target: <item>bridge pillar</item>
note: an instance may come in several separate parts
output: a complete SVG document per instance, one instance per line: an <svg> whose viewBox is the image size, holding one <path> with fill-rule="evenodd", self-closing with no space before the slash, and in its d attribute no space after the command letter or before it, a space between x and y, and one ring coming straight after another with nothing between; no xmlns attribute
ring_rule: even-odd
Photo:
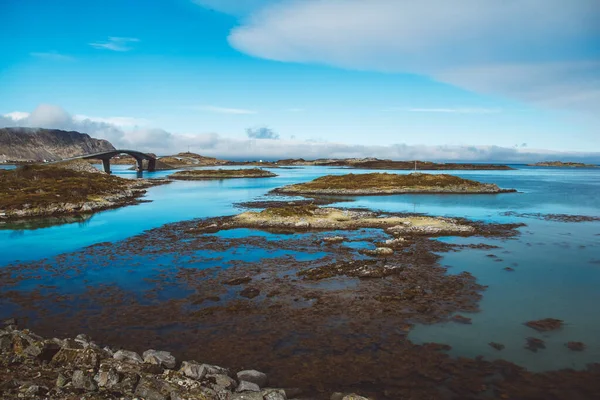
<svg viewBox="0 0 600 400"><path fill-rule="evenodd" d="M156 159L154 158L150 158L148 161L148 171L150 172L154 172L156 168Z"/></svg>
<svg viewBox="0 0 600 400"><path fill-rule="evenodd" d="M143 159L141 158L136 158L136 163L137 165L136 169L138 172L142 172L143 170Z"/></svg>
<svg viewBox="0 0 600 400"><path fill-rule="evenodd" d="M111 174L110 163L110 158L105 158L107 159L102 159L104 172L108 174Z"/></svg>

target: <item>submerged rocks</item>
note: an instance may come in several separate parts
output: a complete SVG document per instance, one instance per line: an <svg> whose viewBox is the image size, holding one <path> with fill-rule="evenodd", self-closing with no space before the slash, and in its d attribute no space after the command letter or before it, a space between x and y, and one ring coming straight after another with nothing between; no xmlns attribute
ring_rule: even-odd
<svg viewBox="0 0 600 400"><path fill-rule="evenodd" d="M530 337L526 338L526 343L525 348L533 352L537 352L540 349L544 349L546 348L545 343L542 339Z"/></svg>
<svg viewBox="0 0 600 400"><path fill-rule="evenodd" d="M572 341L565 344L566 347L573 351L581 351L585 350L586 346L583 342L578 342Z"/></svg>
<svg viewBox="0 0 600 400"><path fill-rule="evenodd" d="M563 321L558 319L550 318L546 318L544 319L526 322L525 325L531 328L541 332L556 330L562 327Z"/></svg>
<svg viewBox="0 0 600 400"><path fill-rule="evenodd" d="M495 342L492 342L488 343L490 347L491 347L499 351L503 350L505 347L506 346L500 343Z"/></svg>
<svg viewBox="0 0 600 400"><path fill-rule="evenodd" d="M252 279L252 278L248 276L244 276L244 277L235 278L224 281L222 283L226 285L235 286L244 284L249 283Z"/></svg>

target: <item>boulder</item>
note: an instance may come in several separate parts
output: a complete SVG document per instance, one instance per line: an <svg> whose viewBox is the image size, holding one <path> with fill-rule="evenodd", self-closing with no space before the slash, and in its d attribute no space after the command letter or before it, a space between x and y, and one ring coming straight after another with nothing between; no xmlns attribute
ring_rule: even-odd
<svg viewBox="0 0 600 400"><path fill-rule="evenodd" d="M253 383L260 387L264 387L266 384L268 379L267 375L259 371L253 370L245 370L237 373L237 377L240 381L244 381Z"/></svg>
<svg viewBox="0 0 600 400"><path fill-rule="evenodd" d="M260 392L260 387L256 384L251 382L245 381L241 380L243 381L240 381L238 386L236 390L238 392Z"/></svg>
<svg viewBox="0 0 600 400"><path fill-rule="evenodd" d="M182 373L187 377L192 379L199 380L203 379L207 374L207 369L204 364L199 364L195 362L191 361L184 361L181 366L180 371Z"/></svg>
<svg viewBox="0 0 600 400"><path fill-rule="evenodd" d="M358 395L356 394L350 394L343 397L343 400L370 400L366 398Z"/></svg>
<svg viewBox="0 0 600 400"><path fill-rule="evenodd" d="M104 371L102 370L97 373L94 379L97 383L99 387L110 389L119 383L120 379L119 373L114 369L110 368L110 369Z"/></svg>
<svg viewBox="0 0 600 400"><path fill-rule="evenodd" d="M152 350L148 350L143 353L143 359L145 363L153 364L166 367L171 369L176 367L176 360L174 356L172 356L170 352Z"/></svg>
<svg viewBox="0 0 600 400"><path fill-rule="evenodd" d="M145 400L169 400L170 396L170 389L167 384L156 379L144 377L140 381L135 391L135 396L141 397Z"/></svg>
<svg viewBox="0 0 600 400"><path fill-rule="evenodd" d="M26 348L25 347L24 353L32 357L36 358L40 361L50 362L53 358L61 349L59 345L52 341L44 341L42 342L35 342Z"/></svg>
<svg viewBox="0 0 600 400"><path fill-rule="evenodd" d="M206 378L210 378L210 379L214 380L215 390L219 391L223 390L232 391L237 387L237 382L233 379L227 375L223 374L215 374L213 375L206 375Z"/></svg>
<svg viewBox="0 0 600 400"><path fill-rule="evenodd" d="M113 356L114 359L121 361L125 361L136 364L140 364L144 362L144 361L141 356L137 353L132 351L124 350L120 350L116 352L115 352Z"/></svg>
<svg viewBox="0 0 600 400"><path fill-rule="evenodd" d="M80 370L76 370L73 374L72 379L72 384L74 388L78 389L82 389L88 391L96 391L97 387L93 380L91 376L87 375L84 371Z"/></svg>
<svg viewBox="0 0 600 400"><path fill-rule="evenodd" d="M51 365L55 366L72 367L78 367L84 369L94 369L98 367L101 359L104 357L103 351L91 348L83 349L74 349L63 347L54 356L51 361Z"/></svg>

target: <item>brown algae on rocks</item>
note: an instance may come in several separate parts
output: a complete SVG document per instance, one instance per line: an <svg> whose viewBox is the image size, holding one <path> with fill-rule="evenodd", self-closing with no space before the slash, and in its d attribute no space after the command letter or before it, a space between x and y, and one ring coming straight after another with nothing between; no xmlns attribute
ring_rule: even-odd
<svg viewBox="0 0 600 400"><path fill-rule="evenodd" d="M199 180L222 179L245 178L255 178L276 177L277 175L269 171L258 168L254 168L250 169L217 169L187 170L175 172L174 174L169 175L169 179L184 180Z"/></svg>
<svg viewBox="0 0 600 400"><path fill-rule="evenodd" d="M381 195L410 193L471 194L491 194L515 192L515 189L501 189L497 185L478 182L446 174L429 174L421 173L401 174L379 173L331 175L321 177L309 182L289 185L274 190L275 193L301 195Z"/></svg>

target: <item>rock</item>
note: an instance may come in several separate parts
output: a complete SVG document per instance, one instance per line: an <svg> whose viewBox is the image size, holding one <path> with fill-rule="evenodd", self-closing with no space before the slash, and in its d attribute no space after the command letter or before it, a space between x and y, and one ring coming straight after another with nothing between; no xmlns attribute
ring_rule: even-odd
<svg viewBox="0 0 600 400"><path fill-rule="evenodd" d="M88 391L96 391L97 387L91 377L81 370L76 370L73 374L72 379L72 383L74 388L78 389L82 389Z"/></svg>
<svg viewBox="0 0 600 400"><path fill-rule="evenodd" d="M32 384L26 384L21 387L20 390L25 396L33 396L37 395L40 391L40 387L38 385Z"/></svg>
<svg viewBox="0 0 600 400"><path fill-rule="evenodd" d="M199 364L192 361L184 361L181 366L180 371L187 377L197 380L201 380L206 376L207 372L207 368L205 368L204 364Z"/></svg>
<svg viewBox="0 0 600 400"><path fill-rule="evenodd" d="M262 395L264 400L287 400L287 396L285 391L280 389L266 389L261 392Z"/></svg>
<svg viewBox="0 0 600 400"><path fill-rule="evenodd" d="M324 237L322 240L327 243L337 243L342 242L346 239L344 237L340 236L334 236L332 237Z"/></svg>
<svg viewBox="0 0 600 400"><path fill-rule="evenodd" d="M17 326L17 320L14 318L10 318L2 321L2 324L5 326Z"/></svg>
<svg viewBox="0 0 600 400"><path fill-rule="evenodd" d="M216 387L215 390L222 390L233 391L237 386L237 382L233 379L227 375L223 374L217 374L215 375L208 375L205 377L214 379Z"/></svg>
<svg viewBox="0 0 600 400"><path fill-rule="evenodd" d="M253 279L252 278L248 276L244 276L246 277L235 278L221 282L224 283L222 284L234 286L244 284L249 282Z"/></svg>
<svg viewBox="0 0 600 400"><path fill-rule="evenodd" d="M164 384L155 379L149 378L142 378L139 383L135 391L135 395L141 397L145 400L169 400L169 396L170 397L168 388L166 388Z"/></svg>
<svg viewBox="0 0 600 400"><path fill-rule="evenodd" d="M257 384L250 382L241 380L236 390L238 392L248 392L246 391L253 392L260 392L260 388Z"/></svg>
<svg viewBox="0 0 600 400"><path fill-rule="evenodd" d="M50 362L53 358L61 349L59 345L51 341L46 341L42 342L36 342L25 349L24 353L30 356L34 357L43 362Z"/></svg>
<svg viewBox="0 0 600 400"><path fill-rule="evenodd" d="M229 370L225 368L218 366L206 364L200 364L206 369L206 373L212 375L223 374L225 375L232 376Z"/></svg>
<svg viewBox="0 0 600 400"><path fill-rule="evenodd" d="M61 373L59 373L57 378L56 381L56 387L61 388L65 386L68 382L68 378L67 378Z"/></svg>
<svg viewBox="0 0 600 400"><path fill-rule="evenodd" d="M352 394L344 396L342 400L368 400L367 398L360 396L356 394Z"/></svg>
<svg viewBox="0 0 600 400"><path fill-rule="evenodd" d="M103 387L108 389L112 388L119 383L120 379L119 373L115 370L111 368L111 369L104 371L99 371L94 378L97 383L99 387Z"/></svg>
<svg viewBox="0 0 600 400"><path fill-rule="evenodd" d="M91 348L83 349L74 349L63 347L54 356L51 361L51 365L55 366L74 367L78 367L84 369L94 369L98 367L100 362L104 355L101 350Z"/></svg>
<svg viewBox="0 0 600 400"><path fill-rule="evenodd" d="M452 321L463 324L471 324L472 322L471 318L465 317L461 315L456 315L451 318L452 320Z"/></svg>
<svg viewBox="0 0 600 400"><path fill-rule="evenodd" d="M120 350L116 352L115 352L113 356L114 359L122 361L125 361L136 364L140 364L144 362L144 361L141 356L137 353L132 351L124 350Z"/></svg>
<svg viewBox="0 0 600 400"><path fill-rule="evenodd" d="M489 345L490 346L495 349L500 351L504 349L506 347L502 344L494 342L490 342Z"/></svg>
<svg viewBox="0 0 600 400"><path fill-rule="evenodd" d="M253 370L244 370L237 373L237 377L240 381L244 381L253 383L260 387L264 387L266 384L268 379L267 375L259 371Z"/></svg>
<svg viewBox="0 0 600 400"><path fill-rule="evenodd" d="M148 350L143 353L143 358L145 363L160 365L170 369L175 368L176 364L176 360L174 356L172 356L170 352L152 350Z"/></svg>
<svg viewBox="0 0 600 400"><path fill-rule="evenodd" d="M537 352L539 348L540 349L544 349L546 348L545 343L543 340L537 338L529 337L525 340L527 341L525 348L533 352Z"/></svg>
<svg viewBox="0 0 600 400"><path fill-rule="evenodd" d="M531 328L542 332L556 330L562 327L563 321L558 319L550 318L546 318L544 319L526 322L525 325Z"/></svg>
<svg viewBox="0 0 600 400"><path fill-rule="evenodd" d="M570 349L570 350L575 351L581 351L585 350L586 345L582 342L576 342L572 341L567 343L564 345Z"/></svg>
<svg viewBox="0 0 600 400"><path fill-rule="evenodd" d="M112 390L123 393L133 393L139 380L139 376L131 374L123 378L117 385L113 386Z"/></svg>

